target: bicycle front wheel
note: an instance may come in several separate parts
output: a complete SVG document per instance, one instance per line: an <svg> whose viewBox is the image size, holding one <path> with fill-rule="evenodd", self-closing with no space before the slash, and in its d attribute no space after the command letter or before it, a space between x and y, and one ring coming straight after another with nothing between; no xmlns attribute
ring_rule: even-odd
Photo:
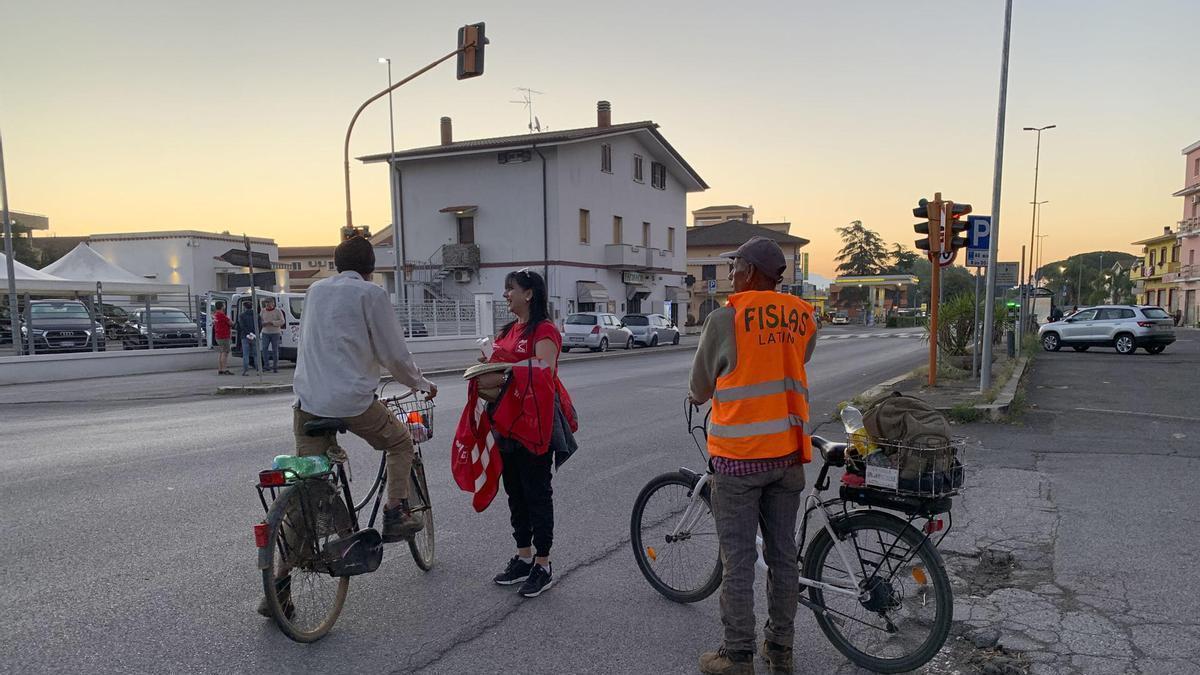
<svg viewBox="0 0 1200 675"><path fill-rule="evenodd" d="M707 490L693 499L695 480L679 471L657 476L643 488L635 501L631 519L631 541L639 568L651 586L670 600L681 603L697 602L711 595L721 584L722 568L718 537Z"/></svg>
<svg viewBox="0 0 1200 675"><path fill-rule="evenodd" d="M857 665L879 673L898 673L911 671L928 662L943 646L951 625L953 610L952 592L942 559L927 537L898 517L874 511L852 513L842 525L846 538L837 543L855 569L852 577L827 530L818 531L804 555L803 576L810 580L843 587L851 586L851 578L858 578L858 596L847 595L809 586L808 591L819 626L835 647Z"/></svg>
<svg viewBox="0 0 1200 675"><path fill-rule="evenodd" d="M328 633L342 610L348 589L349 578L331 576L321 561L320 552L327 542L353 532L349 510L333 482L325 479L309 479L300 481L283 491L268 511L268 558L266 567L262 570L263 586L268 608L280 630L291 639L303 643L314 642Z"/></svg>
<svg viewBox="0 0 1200 675"><path fill-rule="evenodd" d="M414 515L423 522L424 528L408 541L411 553L418 567L424 571L429 571L433 566L435 559L435 542L434 523L431 502L422 462L417 458L413 464L410 479L410 492L409 503Z"/></svg>

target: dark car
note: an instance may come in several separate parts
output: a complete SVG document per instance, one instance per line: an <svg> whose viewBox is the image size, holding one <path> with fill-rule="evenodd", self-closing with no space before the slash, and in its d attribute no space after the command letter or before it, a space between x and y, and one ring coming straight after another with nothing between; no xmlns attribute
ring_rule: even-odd
<svg viewBox="0 0 1200 675"><path fill-rule="evenodd" d="M92 351L92 340L101 338L103 330L102 324L93 320L87 307L81 302L73 300L35 300L29 304L29 323L22 327L22 340L27 343L31 335L35 353L58 353ZM98 346L99 352L104 350L104 341L100 339Z"/></svg>
<svg viewBox="0 0 1200 675"><path fill-rule="evenodd" d="M98 307L100 316L99 320L103 321L106 339L114 341L122 340L129 329L129 314L123 307L107 303L100 303ZM92 306L94 312L96 307Z"/></svg>
<svg viewBox="0 0 1200 675"><path fill-rule="evenodd" d="M165 348L170 347L196 347L201 345L201 337L199 325L179 309L167 307L153 307L148 310L143 309L135 310L129 316L129 328L122 340L126 349Z"/></svg>
<svg viewBox="0 0 1200 675"><path fill-rule="evenodd" d="M0 306L0 346L12 345L12 328L10 319L11 315L9 308L6 304L5 306Z"/></svg>

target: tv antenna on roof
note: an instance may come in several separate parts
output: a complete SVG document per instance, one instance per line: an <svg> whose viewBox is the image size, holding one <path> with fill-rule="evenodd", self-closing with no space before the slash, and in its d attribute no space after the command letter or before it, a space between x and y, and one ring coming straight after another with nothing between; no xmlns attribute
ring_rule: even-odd
<svg viewBox="0 0 1200 675"><path fill-rule="evenodd" d="M536 95L544 95L544 92L539 91L523 87L517 87L516 90L522 93L522 100L510 101L510 103L521 104L525 107L528 117L528 132L533 134L535 130L539 132L543 130L540 122L533 112L533 97ZM548 125L545 130L549 129Z"/></svg>

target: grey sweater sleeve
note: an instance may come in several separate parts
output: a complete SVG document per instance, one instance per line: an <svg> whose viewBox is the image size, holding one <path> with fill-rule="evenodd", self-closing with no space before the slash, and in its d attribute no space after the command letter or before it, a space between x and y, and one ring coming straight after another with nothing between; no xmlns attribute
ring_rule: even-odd
<svg viewBox="0 0 1200 675"><path fill-rule="evenodd" d="M691 370L689 389L692 400L698 403L703 403L711 399L715 389L716 381L719 377L732 371L736 365L736 341L733 324L734 310L729 307L723 307L712 312L706 320Z"/></svg>

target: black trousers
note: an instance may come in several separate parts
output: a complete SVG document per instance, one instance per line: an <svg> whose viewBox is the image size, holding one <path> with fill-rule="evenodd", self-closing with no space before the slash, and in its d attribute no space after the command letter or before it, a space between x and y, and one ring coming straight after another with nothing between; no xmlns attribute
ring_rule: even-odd
<svg viewBox="0 0 1200 675"><path fill-rule="evenodd" d="M554 515L553 510L552 467L553 453L549 451L541 455L534 455L518 443L508 442L502 454L502 481L508 497L514 539L519 549L534 546L536 556L548 556L553 542Z"/></svg>

